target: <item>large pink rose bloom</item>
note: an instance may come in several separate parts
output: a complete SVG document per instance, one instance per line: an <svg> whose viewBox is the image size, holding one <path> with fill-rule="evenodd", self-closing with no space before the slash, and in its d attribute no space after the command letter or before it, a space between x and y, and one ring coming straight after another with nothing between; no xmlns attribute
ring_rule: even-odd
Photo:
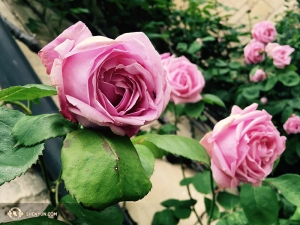
<svg viewBox="0 0 300 225"><path fill-rule="evenodd" d="M132 33L124 34L113 40L105 37L97 36L93 36L86 26L81 21L67 29L39 52L39 56L50 75L52 84L57 88L60 105L60 109L63 116L72 121L77 122L86 127L93 128L98 128L104 126L108 126L115 134L132 136L137 133L139 129L142 125L147 124L156 119L160 116L169 100L170 90L164 70L160 60L160 56L154 48L148 38L142 33Z"/></svg>
<svg viewBox="0 0 300 225"><path fill-rule="evenodd" d="M246 183L250 182L254 185L261 185L261 182L269 175L272 170L274 162L284 151L286 138L281 136L271 121L272 116L268 114L265 110L256 110L258 105L255 103L242 110L237 106L233 106L230 116L218 122L215 126L212 132L207 133L200 142L206 149L211 157L211 167L214 179L220 188L230 188L238 186L240 182Z"/></svg>
<svg viewBox="0 0 300 225"><path fill-rule="evenodd" d="M255 82L262 81L266 79L266 75L264 71L262 69L258 69L252 77L250 74L250 81Z"/></svg>
<svg viewBox="0 0 300 225"><path fill-rule="evenodd" d="M289 134L294 133L292 134L300 133L300 117L294 114L292 116L288 118L288 120L284 123L283 127L285 131L286 131L288 135Z"/></svg>
<svg viewBox="0 0 300 225"><path fill-rule="evenodd" d="M269 43L266 47L266 51L269 57L270 57L273 59L273 63L276 67L281 69L290 64L291 63L291 59L290 55L293 51L294 53L294 48L293 48L288 45L286 45L282 46L276 43Z"/></svg>
<svg viewBox="0 0 300 225"><path fill-rule="evenodd" d="M171 97L170 101L174 102L175 104L186 103L194 103L200 101L202 98L200 94L205 84L204 77L195 64L191 63L188 59L183 56L179 57L175 57L174 55L170 56L170 53L165 53L161 55L161 60L163 65L167 72L167 76L171 87Z"/></svg>
<svg viewBox="0 0 300 225"><path fill-rule="evenodd" d="M260 62L264 60L264 49L265 45L262 43L254 39L252 40L251 40L249 44L244 48L244 54L245 60L247 64L255 64Z"/></svg>
<svg viewBox="0 0 300 225"><path fill-rule="evenodd" d="M258 41L266 44L270 42L274 41L275 38L277 33L276 30L276 29L273 23L269 21L263 21L256 24L255 24L251 32L252 33L252 37Z"/></svg>

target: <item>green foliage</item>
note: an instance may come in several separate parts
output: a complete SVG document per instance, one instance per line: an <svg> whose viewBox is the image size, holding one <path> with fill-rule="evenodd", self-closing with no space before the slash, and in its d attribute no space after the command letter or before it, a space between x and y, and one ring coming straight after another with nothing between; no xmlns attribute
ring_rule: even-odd
<svg viewBox="0 0 300 225"><path fill-rule="evenodd" d="M206 212L210 212L210 210L212 206L212 204L214 204L214 208L213 208L214 210L212 216L212 220L215 220L219 218L220 217L220 213L218 207L215 202L214 202L210 199L206 197L204 199L205 209L206 207Z"/></svg>
<svg viewBox="0 0 300 225"><path fill-rule="evenodd" d="M13 179L17 176L19 176L27 171L38 159L39 155L41 155L44 148L44 144L39 144L29 147L21 146L15 147L16 141L11 134L14 126L20 119L25 115L18 111L0 107L0 131L1 135L0 144L1 147L0 152L0 185Z"/></svg>
<svg viewBox="0 0 300 225"><path fill-rule="evenodd" d="M204 194L208 194L211 193L210 178L210 171L204 171L200 173L198 173L196 174L193 179L192 183L197 191ZM216 186L215 183L214 186Z"/></svg>
<svg viewBox="0 0 300 225"><path fill-rule="evenodd" d="M204 102L202 101L200 101L196 103L187 103L185 106L185 111L186 115L187 115L192 118L198 118L200 116L204 109Z"/></svg>
<svg viewBox="0 0 300 225"><path fill-rule="evenodd" d="M286 199L293 204L299 207L300 207L300 197L299 193L300 189L299 190L300 184L300 175L294 174L286 174L276 178L268 178L267 181L269 183L273 186L277 188Z"/></svg>
<svg viewBox="0 0 300 225"><path fill-rule="evenodd" d="M77 216L78 218L71 222L75 224L76 224L80 222L80 224L97 225L108 225L106 224L115 225L120 225L122 224L124 219L121 210L115 206L112 206L107 208L100 212L89 210L84 208L73 199L70 195L66 195L60 200L60 204L63 204L66 209L70 212Z"/></svg>
<svg viewBox="0 0 300 225"><path fill-rule="evenodd" d="M133 146L135 147L140 159L142 165L145 171L146 175L150 178L153 173L154 169L154 166L155 158L152 152L147 146L143 145L142 145L137 144Z"/></svg>
<svg viewBox="0 0 300 225"><path fill-rule="evenodd" d="M175 215L173 210L169 209L166 209L160 212L156 212L155 214L152 222L151 225L174 225L178 224L179 220Z"/></svg>
<svg viewBox="0 0 300 225"><path fill-rule="evenodd" d="M71 132L67 135L64 141L61 154L62 168L62 178L65 182L65 186L73 197L84 206L94 208L100 210L117 203L121 201L135 201L144 197L151 190L151 183L147 176L134 147L127 136L122 137L107 131L104 132L82 129Z"/></svg>
<svg viewBox="0 0 300 225"><path fill-rule="evenodd" d="M199 144L196 140L180 136L174 135L164 135L150 134L146 134L148 135L139 136L135 139L134 137L133 142L133 143L137 143L140 144L145 145L151 149L151 147L149 147L148 143L152 144L158 148L171 153L174 154L183 156L190 159L199 161L207 165L210 165L210 159L206 151L203 146Z"/></svg>
<svg viewBox="0 0 300 225"><path fill-rule="evenodd" d="M247 219L244 212L242 211L236 211L232 213L226 215L218 221L217 225L250 225L250 224Z"/></svg>
<svg viewBox="0 0 300 225"><path fill-rule="evenodd" d="M228 210L232 210L240 205L240 201L239 196L223 191L224 192L219 192L217 196L217 201L224 209Z"/></svg>
<svg viewBox="0 0 300 225"><path fill-rule="evenodd" d="M60 115L62 114L41 114L43 115L31 116L25 116L20 119L15 125L12 131L12 134L17 141L16 146L22 145L27 146L31 146L44 141L51 138L64 136L68 133L76 129L77 129L77 125L67 120Z"/></svg>
<svg viewBox="0 0 300 225"><path fill-rule="evenodd" d="M212 94L203 94L202 96L202 100L207 103L211 104L215 104L221 106L221 107L225 107L225 105L223 101L217 96Z"/></svg>
<svg viewBox="0 0 300 225"><path fill-rule="evenodd" d="M29 85L21 86L14 86L4 89L0 91L0 100L7 101L14 101L29 100L33 100L44 97L56 95L57 93L55 88L51 86L39 84L27 84Z"/></svg>
<svg viewBox="0 0 300 225"><path fill-rule="evenodd" d="M266 186L258 187L254 187L250 184L246 184L241 187L240 199L241 205L244 211L247 218L251 224L262 225L272 225L278 221L278 217L279 207L276 195L272 188Z"/></svg>

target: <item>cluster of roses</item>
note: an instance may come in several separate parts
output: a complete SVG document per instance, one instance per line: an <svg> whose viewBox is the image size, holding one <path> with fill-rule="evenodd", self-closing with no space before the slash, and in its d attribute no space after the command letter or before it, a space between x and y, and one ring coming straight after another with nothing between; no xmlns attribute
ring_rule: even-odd
<svg viewBox="0 0 300 225"><path fill-rule="evenodd" d="M295 50L287 44L282 46L277 43L270 43L275 40L276 34L276 28L271 22L267 21L263 21L258 23L253 27L252 32L253 39L250 42L244 49L244 54L246 63L250 64L254 64L262 62L265 58L265 53L271 58L273 59L273 63L276 68L282 69L286 66L290 64L291 60L290 54ZM285 122L284 127L285 131L289 134L294 133L300 133L300 117L294 114ZM266 72L262 69L257 69L254 74L255 75L250 74L250 81L255 82L261 81L266 79ZM264 96L261 100L262 104L267 104L267 100Z"/></svg>
<svg viewBox="0 0 300 225"><path fill-rule="evenodd" d="M175 57L167 53L160 56L144 33L132 33L124 34L113 40L105 37L93 36L87 27L83 23L79 22L66 30L54 40L42 49L39 54L47 72L50 76L52 85L57 88L61 112L64 117L74 122L78 122L85 127L101 129L108 126L115 134L132 136L136 134L141 126L150 123L160 116L170 99L176 104L190 102L196 102L201 100L200 92L204 86L204 79L197 66L191 63L184 57ZM285 142L286 138L281 136L271 121L271 116L265 111L256 110L258 104L254 104L242 110L238 106L233 106L231 115L217 123L212 132L208 133L201 141L211 157L211 168L213 172L213 176L219 187L235 187L241 182L249 182L255 185L259 185L271 171L275 161L285 149Z"/></svg>
<svg viewBox="0 0 300 225"><path fill-rule="evenodd" d="M245 60L247 64L256 64L261 62L265 60L265 52L268 57L272 58L274 66L280 69L282 69L286 66L290 64L291 60L290 54L295 50L287 44L282 46L277 43L272 43L275 39L277 33L275 26L271 22L267 21L263 21L256 24L253 28L251 33L253 38L247 46L245 47L244 52ZM262 69L258 69L253 76L250 74L250 80L254 82L262 81L266 79L266 74Z"/></svg>

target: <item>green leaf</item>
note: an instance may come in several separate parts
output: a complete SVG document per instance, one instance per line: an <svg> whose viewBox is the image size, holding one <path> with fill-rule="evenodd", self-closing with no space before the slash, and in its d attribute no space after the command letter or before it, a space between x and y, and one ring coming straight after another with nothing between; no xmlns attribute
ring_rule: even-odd
<svg viewBox="0 0 300 225"><path fill-rule="evenodd" d="M193 184L196 190L201 193L206 194L207 194L211 193L210 180L210 171L205 170L205 171L198 173L194 176L193 180ZM215 187L215 184L214 185Z"/></svg>
<svg viewBox="0 0 300 225"><path fill-rule="evenodd" d="M288 87L292 87L298 85L300 82L300 78L298 74L296 72L292 71L288 71L287 73L283 73L279 75L278 76L278 80L284 84L284 85Z"/></svg>
<svg viewBox="0 0 300 225"><path fill-rule="evenodd" d="M204 42L210 41L213 41L217 38L210 36L208 36L200 39Z"/></svg>
<svg viewBox="0 0 300 225"><path fill-rule="evenodd" d="M241 68L241 64L238 62L231 62L230 61L229 66L231 69L235 69L236 70Z"/></svg>
<svg viewBox="0 0 300 225"><path fill-rule="evenodd" d="M228 73L229 71L230 73L230 69L228 68L221 68L223 69L218 69L218 75L224 75Z"/></svg>
<svg viewBox="0 0 300 225"><path fill-rule="evenodd" d="M0 143L0 185L6 182L10 181L16 177L24 173L38 160L38 156L41 155L44 148L44 144L41 144L30 147L20 147L14 148L16 142L11 134L13 128L17 121L24 117L24 114L16 110L13 110L2 107L0 107L0 132L1 136Z"/></svg>
<svg viewBox="0 0 300 225"><path fill-rule="evenodd" d="M217 201L223 208L227 210L231 210L239 206L239 202L240 202L239 196L223 191L224 192L219 192L217 196Z"/></svg>
<svg viewBox="0 0 300 225"><path fill-rule="evenodd" d="M183 51L183 52L187 50L187 46L188 47L186 43L180 42L179 42L176 47L177 50L179 51Z"/></svg>
<svg viewBox="0 0 300 225"><path fill-rule="evenodd" d="M208 214L210 211L212 203L213 205L214 203L214 208L212 218L214 220L218 219L220 217L220 213L218 207L215 202L214 202L210 199L205 197L204 200L206 211Z"/></svg>
<svg viewBox="0 0 300 225"><path fill-rule="evenodd" d="M184 186L192 184L194 177L188 177L190 178L185 178L180 181L180 186Z"/></svg>
<svg viewBox="0 0 300 225"><path fill-rule="evenodd" d="M200 50L202 46L203 45L201 45L196 41L194 41L189 47L187 51L188 53L193 54Z"/></svg>
<svg viewBox="0 0 300 225"><path fill-rule="evenodd" d="M264 89L264 91L268 91L272 89L278 81L278 78L275 76L271 76L267 79Z"/></svg>
<svg viewBox="0 0 300 225"><path fill-rule="evenodd" d="M296 109L300 109L300 99L292 99L288 101L288 103L292 108Z"/></svg>
<svg viewBox="0 0 300 225"><path fill-rule="evenodd" d="M225 108L225 104L224 103L218 96L211 94L203 94L202 96L202 100L207 103L210 104L215 104Z"/></svg>
<svg viewBox="0 0 300 225"><path fill-rule="evenodd" d="M197 142L196 140L181 136L175 135L162 135L152 134L148 134L140 137L140 139L139 144L143 144L144 145L148 143L150 143L163 150L174 154L183 156L190 159L199 161L207 165L210 165L210 158L207 153L204 147Z"/></svg>
<svg viewBox="0 0 300 225"><path fill-rule="evenodd" d="M267 178L266 181L271 185L277 188L286 199L290 202L298 207L300 207L300 175L294 174L285 174L276 178Z"/></svg>
<svg viewBox="0 0 300 225"><path fill-rule="evenodd" d="M169 209L166 209L160 212L156 212L155 214L152 222L151 225L174 225L178 224L179 220L177 217L176 218L173 211Z"/></svg>
<svg viewBox="0 0 300 225"><path fill-rule="evenodd" d="M2 223L0 224L17 225L65 225L67 224L63 222L55 219L51 219L46 217L38 217L34 218L27 219L11 222L6 223Z"/></svg>
<svg viewBox="0 0 300 225"><path fill-rule="evenodd" d="M135 201L144 197L151 190L151 183L146 174L135 149L130 140L127 136L118 136L106 130L101 132L101 131L82 129L68 133L64 141L61 154L62 168L62 178L65 182L66 188L75 199L84 206L94 208L100 210L117 203L121 201Z"/></svg>
<svg viewBox="0 0 300 225"><path fill-rule="evenodd" d="M202 101L198 101L200 102L193 103L189 103L185 104L185 112L187 115L188 116L192 118L198 118L200 116L204 109L204 102Z"/></svg>
<svg viewBox="0 0 300 225"><path fill-rule="evenodd" d="M243 89L242 94L246 99L250 99L251 100L259 97L260 89L256 86L250 86L252 87L247 87Z"/></svg>
<svg viewBox="0 0 300 225"><path fill-rule="evenodd" d="M279 206L277 199L276 194L273 189L267 186L258 187L254 187L250 184L246 184L241 187L240 199L241 205L243 208L247 218L251 224L260 225L270 225L275 224L278 219Z"/></svg>
<svg viewBox="0 0 300 225"><path fill-rule="evenodd" d="M166 124L162 125L159 129L158 134L169 134L173 132L175 132L179 129L173 124L167 123L169 124Z"/></svg>
<svg viewBox="0 0 300 225"><path fill-rule="evenodd" d="M43 115L31 116L25 116L20 119L15 125L12 131L12 134L17 141L16 146L22 145L29 146L34 145L41 142L51 138L64 136L71 131L75 130L78 126L62 117L62 115L58 114L41 114Z"/></svg>
<svg viewBox="0 0 300 225"><path fill-rule="evenodd" d="M7 101L12 101L31 100L36 100L34 99L50 96L56 95L57 93L55 88L51 86L39 84L27 84L29 85L21 86L14 86L4 89L0 92L0 100Z"/></svg>
<svg viewBox="0 0 300 225"><path fill-rule="evenodd" d="M155 158L152 152L147 146L137 144L135 145L134 145L138 154L142 165L145 171L146 175L150 178L153 173L154 169L154 166Z"/></svg>
<svg viewBox="0 0 300 225"><path fill-rule="evenodd" d="M217 59L215 63L215 66L220 67L228 67L228 64L224 61L220 59Z"/></svg>
<svg viewBox="0 0 300 225"><path fill-rule="evenodd" d="M299 221L300 223L300 207L297 207L297 208L291 218L291 220Z"/></svg>
<svg viewBox="0 0 300 225"><path fill-rule="evenodd" d="M72 195L66 195L61 199L60 203L64 205L67 210L75 215L79 218L80 218L83 223L90 225L119 225L123 223L124 218L122 213L120 209L115 206L112 206L107 208L102 211L99 212L86 209L76 202L77 201L70 196Z"/></svg>
<svg viewBox="0 0 300 225"><path fill-rule="evenodd" d="M171 199L167 199L169 200L166 200L162 202L161 201L161 205L168 208L171 207L190 207L196 204L197 202L197 201L193 199L185 200Z"/></svg>
<svg viewBox="0 0 300 225"><path fill-rule="evenodd" d="M286 104L286 103L282 101L280 102L273 102L266 106L265 105L265 110L273 116L281 112L284 108Z"/></svg>
<svg viewBox="0 0 300 225"><path fill-rule="evenodd" d="M191 216L191 210L192 212L191 208L185 207L176 207L174 211L174 215L178 218L180 219L184 219L189 218L190 214Z"/></svg>
<svg viewBox="0 0 300 225"><path fill-rule="evenodd" d="M291 116L293 112L293 108L291 107L285 107L283 111L282 110L281 118L281 122L284 123L285 123L287 119Z"/></svg>
<svg viewBox="0 0 300 225"><path fill-rule="evenodd" d="M134 145L139 144L141 144L147 147L151 150L155 158L159 158L160 159L164 156L168 154L167 152L159 148L155 145L150 142L145 141L145 135L141 135L141 136L132 137L131 140Z"/></svg>
<svg viewBox="0 0 300 225"><path fill-rule="evenodd" d="M218 221L217 225L250 225L243 211L236 211L227 215L223 218Z"/></svg>

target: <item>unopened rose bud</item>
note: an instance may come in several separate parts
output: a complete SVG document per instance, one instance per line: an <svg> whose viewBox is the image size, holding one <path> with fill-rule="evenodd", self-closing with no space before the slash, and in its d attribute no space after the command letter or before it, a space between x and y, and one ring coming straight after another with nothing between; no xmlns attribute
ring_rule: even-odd
<svg viewBox="0 0 300 225"><path fill-rule="evenodd" d="M199 45L202 45L203 43L203 41L199 38L196 39L196 40Z"/></svg>
<svg viewBox="0 0 300 225"><path fill-rule="evenodd" d="M260 100L261 103L265 105L266 103L267 105L268 99L266 97L262 97Z"/></svg>

